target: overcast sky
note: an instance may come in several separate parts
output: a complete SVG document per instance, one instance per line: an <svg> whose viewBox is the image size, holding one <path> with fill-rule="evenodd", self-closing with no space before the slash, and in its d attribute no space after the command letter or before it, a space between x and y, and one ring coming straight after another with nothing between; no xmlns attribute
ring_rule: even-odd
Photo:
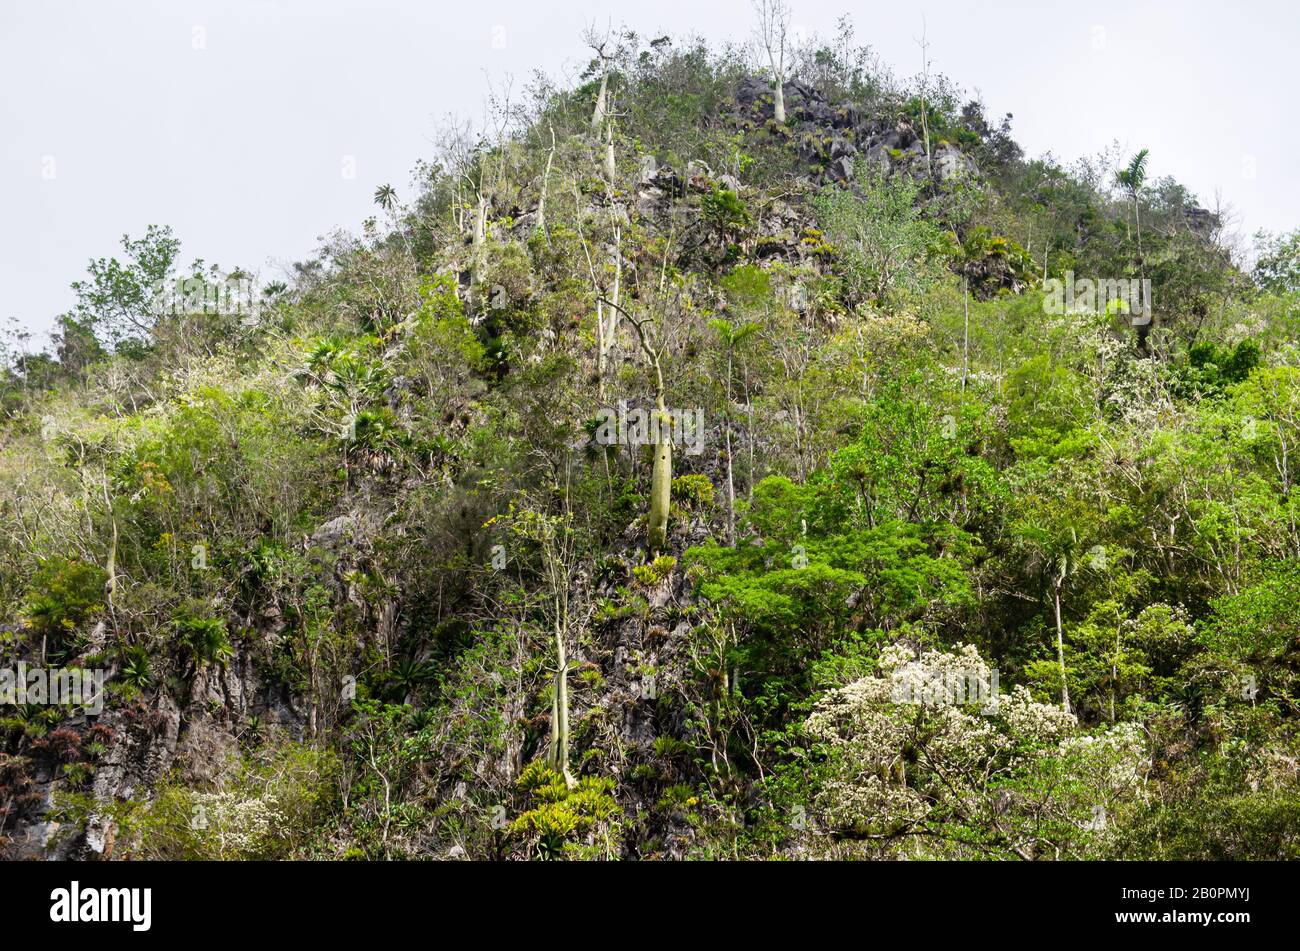
<svg viewBox="0 0 1300 951"><path fill-rule="evenodd" d="M710 39L744 39L753 20L749 0L661 0L655 3L523 0L443 3L414 0L158 0L0 0L0 314L41 333L73 302L68 283L84 275L88 258L115 254L121 234L139 235L151 223L172 225L190 257L255 270L270 281L290 262L310 256L319 236L338 226L353 230L372 212L375 187L390 181L406 199L413 163L432 154L431 138L447 113L478 117L488 79L526 81L535 69L572 78L586 61L579 33L591 20L621 22L647 36L700 34ZM1049 150L1063 160L1094 154L1116 139L1128 150L1150 148L1149 177L1172 174L1212 206L1216 193L1239 211L1243 233L1300 227L1300 137L1294 78L1300 41L1300 5L1291 0L1228 3L1050 0L976 3L966 0L863 4L837 0L792 0L797 29L829 35L841 14L852 15L858 34L901 78L917 72L923 15L933 69L982 94L991 115L1013 112L1015 136L1032 156Z"/></svg>

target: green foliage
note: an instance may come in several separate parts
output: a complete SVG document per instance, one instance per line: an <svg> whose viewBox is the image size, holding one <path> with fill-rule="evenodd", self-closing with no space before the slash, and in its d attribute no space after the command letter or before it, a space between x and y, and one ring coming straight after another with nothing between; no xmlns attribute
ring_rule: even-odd
<svg viewBox="0 0 1300 951"><path fill-rule="evenodd" d="M78 560L55 556L44 560L33 576L23 609L27 624L35 639L46 642L46 650L58 651L71 644L88 619L103 608L107 574L97 566Z"/></svg>
<svg viewBox="0 0 1300 951"><path fill-rule="evenodd" d="M734 191L720 187L716 187L702 198L702 216L706 222L723 235L742 230L750 225L752 218L744 203Z"/></svg>
<svg viewBox="0 0 1300 951"><path fill-rule="evenodd" d="M824 188L813 204L822 228L838 253L838 262L851 302L870 300L882 307L893 308L910 294L922 292L938 276L931 250L938 246L938 228L922 214L918 202L921 187L906 175L888 176L878 171L865 180L857 193L834 186Z"/></svg>
<svg viewBox="0 0 1300 951"><path fill-rule="evenodd" d="M224 619L220 618L193 616L181 616L174 621L178 642L185 650L194 664L222 664L232 655L233 651Z"/></svg>
<svg viewBox="0 0 1300 951"><path fill-rule="evenodd" d="M1217 243L1221 223L1173 178L1150 180L1142 151L1114 178L1114 160L1025 160L1009 131L945 78L899 84L844 29L798 52L798 80L826 97L831 124L859 148L852 182L826 186L828 132L821 117L775 126L734 101L748 67L738 51L620 33L607 49L616 175L607 181L589 136L599 61L572 91L542 83L503 139L456 142L420 171L409 203L383 185L362 235L334 234L264 295L257 321L151 309L155 283L178 275L179 242L160 227L92 264L49 354L32 354L21 331L5 333L0 371L0 650L8 659L108 666L113 735L35 703L0 718L0 849L34 841L32 823L62 816L72 843L93 815L118 824L118 858L906 857L911 858L1294 858L1300 450L1296 234L1263 237L1250 275ZM654 397L640 335L661 354L666 405L705 408L704 445L677 457L672 528L643 563L644 509L655 479L644 448L594 440L597 410ZM124 802L87 793L114 742L153 750L162 709L186 710L185 767ZM1157 320L1135 330L1123 308L1061 314L1034 285L1067 274L1152 279ZM929 668L998 670L1004 706L911 703L893 688ZM927 177L909 141L879 170L856 131L921 124L937 157L954 145L974 161L968 175ZM304 748L285 743L282 716L234 702L252 690L301 713ZM553 762L562 681L568 695L568 777ZM230 697L193 690L217 664Z"/></svg>
<svg viewBox="0 0 1300 951"><path fill-rule="evenodd" d="M641 584L648 588L655 588L670 576L677 563L677 559L672 556L662 555L647 564L634 566L632 570L634 575Z"/></svg>
<svg viewBox="0 0 1300 951"><path fill-rule="evenodd" d="M687 474L673 479L671 486L672 496L680 504L689 508L709 509L715 504L713 482L704 474Z"/></svg>
<svg viewBox="0 0 1300 951"><path fill-rule="evenodd" d="M543 859L612 857L617 854L620 833L619 808L612 794L614 781L603 777L582 777L575 788L569 789L562 776L538 759L529 764L520 775L518 785L527 798L528 807L506 827L507 833L525 842Z"/></svg>
<svg viewBox="0 0 1300 951"><path fill-rule="evenodd" d="M1300 228L1285 235L1272 235L1266 232L1256 234L1256 242L1259 251L1252 275L1256 283L1264 290L1279 294L1300 291Z"/></svg>
<svg viewBox="0 0 1300 951"><path fill-rule="evenodd" d="M1210 341L1196 344L1188 349L1186 363L1175 367L1175 379L1182 393L1188 396L1203 395L1221 395L1232 385L1243 382L1260 363L1262 356L1258 343L1247 338L1229 347Z"/></svg>

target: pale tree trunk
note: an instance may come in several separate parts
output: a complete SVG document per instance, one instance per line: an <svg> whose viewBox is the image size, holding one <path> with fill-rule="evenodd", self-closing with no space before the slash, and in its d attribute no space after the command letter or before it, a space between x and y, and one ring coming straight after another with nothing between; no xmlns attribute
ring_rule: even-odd
<svg viewBox="0 0 1300 951"><path fill-rule="evenodd" d="M785 124L786 116L783 87L786 76L786 47L792 11L785 0L754 0L754 7L758 18L756 37L761 48L766 51L773 78L774 119L777 123Z"/></svg>
<svg viewBox="0 0 1300 951"><path fill-rule="evenodd" d="M1062 708L1065 713L1071 713L1071 706L1068 689L1067 672L1064 658L1061 591L1065 573L1063 567L1053 586L1056 633L1056 642L1059 668L1062 679Z"/></svg>
<svg viewBox="0 0 1300 951"><path fill-rule="evenodd" d="M626 317L636 332L644 354L651 365L655 381L655 412L652 421L652 431L657 437L654 447L650 503L647 518L647 539L649 551L652 557L665 552L667 545L667 529L671 504L672 460L672 421L666 405L666 390L659 351L650 344L642 321L634 318L621 307L612 308Z"/></svg>
<svg viewBox="0 0 1300 951"><path fill-rule="evenodd" d="M606 141L604 163L604 170L607 181L611 187L614 184L617 172L613 139L612 123L606 124Z"/></svg>
<svg viewBox="0 0 1300 951"><path fill-rule="evenodd" d="M1140 205L1137 193L1135 191L1134 198L1136 236L1140 274L1144 267L1141 236L1140 211Z"/></svg>
<svg viewBox="0 0 1300 951"><path fill-rule="evenodd" d="M752 504L753 498L753 488L756 480L755 473L754 416L753 399L749 386L747 363L745 369L745 394L747 414L747 437L749 469L747 479L747 501Z"/></svg>
<svg viewBox="0 0 1300 951"><path fill-rule="evenodd" d="M622 267L621 246L621 228L611 201L611 216L613 220L615 272L611 300L607 300L601 296L601 280L596 268L592 250L582 226L581 213L577 216L576 227L587 264L593 291L597 296L597 333L596 368L598 397L604 399L608 360L619 324ZM573 180L573 194L576 206L581 209L581 198L576 179Z"/></svg>
<svg viewBox="0 0 1300 951"><path fill-rule="evenodd" d="M725 444L728 516L727 520L728 544L735 546L735 496L733 474L731 423L732 391L732 355L729 350L728 354L726 388L726 417L724 433Z"/></svg>
<svg viewBox="0 0 1300 951"><path fill-rule="evenodd" d="M482 273L482 258L486 237L486 222L488 206L486 195L480 192L478 198L472 238L471 283L477 286L481 281Z"/></svg>
<svg viewBox="0 0 1300 951"><path fill-rule="evenodd" d="M666 549L668 519L671 501L672 461L671 424L664 398L662 383L656 393L656 410L659 441L655 448L652 476L650 508L648 518L648 546L652 555L657 555Z"/></svg>
<svg viewBox="0 0 1300 951"><path fill-rule="evenodd" d="M608 70L602 62L602 75L598 94L592 115L590 125L592 133L598 135L602 124L606 118L607 110Z"/></svg>
<svg viewBox="0 0 1300 951"><path fill-rule="evenodd" d="M607 348L606 339L606 333L603 302L597 299L597 365L596 369L598 397L603 401L605 393L606 363Z"/></svg>
<svg viewBox="0 0 1300 951"><path fill-rule="evenodd" d="M549 183L556 147L554 128L550 127L551 144L545 169L539 200L537 212L536 227L540 232L546 233L546 222L545 217Z"/></svg>
<svg viewBox="0 0 1300 951"><path fill-rule="evenodd" d="M602 315L602 304L598 300L598 353L597 357L598 393L603 399L609 359L619 326L619 305L621 293L622 260L621 255L621 228L616 221L614 225L615 249L615 271L611 298L612 304L606 315Z"/></svg>
<svg viewBox="0 0 1300 951"><path fill-rule="evenodd" d="M963 394L966 389L969 370L969 298L968 279L964 279L963 284L964 294L963 298L964 310L963 355L962 389Z"/></svg>
<svg viewBox="0 0 1300 951"><path fill-rule="evenodd" d="M1110 718L1112 725L1115 721L1115 706L1117 682L1117 665L1121 649L1121 640L1122 622L1117 621L1116 632L1115 652L1113 656L1111 668L1110 711Z"/></svg>
<svg viewBox="0 0 1300 951"><path fill-rule="evenodd" d="M926 31L923 17L923 33L919 44L921 48L923 60L922 85L920 97L921 109L921 120L925 152L927 163L927 172L932 184L933 176L933 171L927 113L928 69L928 43L926 39Z"/></svg>
<svg viewBox="0 0 1300 951"><path fill-rule="evenodd" d="M576 784L569 768L569 704L567 680L568 666L567 649L562 625L557 622L555 628L557 664L554 686L551 723L551 744L550 755L552 768L562 775L568 787L573 788Z"/></svg>

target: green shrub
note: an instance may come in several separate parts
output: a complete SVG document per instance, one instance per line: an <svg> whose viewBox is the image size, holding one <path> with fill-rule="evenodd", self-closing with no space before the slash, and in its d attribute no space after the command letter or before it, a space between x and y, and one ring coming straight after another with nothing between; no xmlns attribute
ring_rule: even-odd
<svg viewBox="0 0 1300 951"><path fill-rule="evenodd" d="M715 497L714 486L707 476L700 474L689 474L672 479L671 489L673 498L681 504L689 508L708 508L713 506Z"/></svg>
<svg viewBox="0 0 1300 951"><path fill-rule="evenodd" d="M648 564L635 566L632 570L634 575L641 584L648 588L654 588L664 581L671 573L676 565L676 557L661 555Z"/></svg>

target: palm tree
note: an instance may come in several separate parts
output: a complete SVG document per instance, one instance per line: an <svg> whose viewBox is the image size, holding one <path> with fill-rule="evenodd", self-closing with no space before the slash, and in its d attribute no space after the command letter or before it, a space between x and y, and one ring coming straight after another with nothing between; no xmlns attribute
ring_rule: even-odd
<svg viewBox="0 0 1300 951"><path fill-rule="evenodd" d="M382 184L376 189L373 201L388 214L395 229L399 231L404 246L408 254L412 254L411 244L405 227L399 227L395 211L398 207L396 190L389 184Z"/></svg>
<svg viewBox="0 0 1300 951"><path fill-rule="evenodd" d="M375 204L391 214L397 198L395 189L389 184L383 184L376 189L374 197Z"/></svg>
<svg viewBox="0 0 1300 951"><path fill-rule="evenodd" d="M1140 211L1139 196L1145 181L1148 150L1143 148L1134 155L1127 167L1118 171L1116 177L1118 184L1128 192L1132 200L1134 209L1137 243L1139 270L1144 266L1141 242Z"/></svg>

